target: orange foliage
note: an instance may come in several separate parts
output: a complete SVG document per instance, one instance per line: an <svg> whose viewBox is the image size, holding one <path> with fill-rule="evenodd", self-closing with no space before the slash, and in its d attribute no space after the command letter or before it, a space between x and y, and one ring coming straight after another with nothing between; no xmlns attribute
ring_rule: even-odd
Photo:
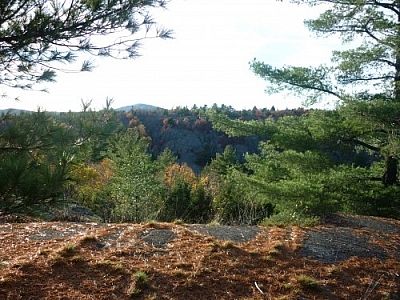
<svg viewBox="0 0 400 300"><path fill-rule="evenodd" d="M146 131L146 127L142 124L141 124L136 128L138 129L138 133L140 137L143 137L147 135Z"/></svg>
<svg viewBox="0 0 400 300"><path fill-rule="evenodd" d="M211 124L205 119L200 118L202 119L197 119L195 122L195 126L194 124L195 129L202 131L205 131L210 129L211 128Z"/></svg>
<svg viewBox="0 0 400 300"><path fill-rule="evenodd" d="M134 118L129 121L129 125L127 126L132 127L138 126L136 125L140 122L139 121L136 117Z"/></svg>
<svg viewBox="0 0 400 300"><path fill-rule="evenodd" d="M72 171L72 177L78 182L79 186L80 193L86 194L104 188L105 186L110 180L114 175L111 168L112 161L108 159L103 159L99 164L83 165L79 165L75 167Z"/></svg>
<svg viewBox="0 0 400 300"><path fill-rule="evenodd" d="M163 121L163 126L166 127L168 126L169 122L169 118L164 118Z"/></svg>
<svg viewBox="0 0 400 300"><path fill-rule="evenodd" d="M170 187L173 185L176 180L181 180L193 186L193 187L196 185L197 179L195 174L191 168L185 163L181 164L176 163L169 166L165 169L164 177L164 181L167 186Z"/></svg>

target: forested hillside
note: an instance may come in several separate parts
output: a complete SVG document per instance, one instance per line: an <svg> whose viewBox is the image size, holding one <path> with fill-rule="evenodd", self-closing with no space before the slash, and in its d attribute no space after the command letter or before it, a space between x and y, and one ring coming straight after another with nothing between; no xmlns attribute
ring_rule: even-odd
<svg viewBox="0 0 400 300"><path fill-rule="evenodd" d="M26 214L47 219L69 220L96 219L106 222L141 222L147 220L173 221L178 220L195 223L216 222L226 224L312 224L322 215L338 212L400 218L398 163L400 152L400 7L399 1L372 1L290 0L294 4L312 6L323 5L324 10L317 18L303 22L316 37L337 36L346 47L332 51L331 63L312 67L284 65L279 67L255 58L249 63L251 71L266 82L267 93L284 93L301 98L306 106L319 103L337 103L331 110L310 110L300 109L277 111L273 108L236 111L230 106L179 107L173 110L154 108L150 110L115 110L111 108L113 101L107 97L105 108L100 111L91 111L90 102L83 103L82 112L50 113L44 111L12 113L3 113L0 118L0 215ZM122 59L136 57L141 41L151 38L171 39L172 31L156 25L149 13L150 8L165 6L165 1L132 1L124 0L74 1L69 5L60 1L17 1L0 2L0 37L0 84L19 89L29 90L41 83L54 81L57 72L65 70L57 67L60 63L71 64L81 52L96 56ZM94 35L113 36L109 43L89 40ZM84 60L78 72L89 71L94 67L90 60Z"/></svg>
<svg viewBox="0 0 400 300"><path fill-rule="evenodd" d="M94 112L87 107L83 112L53 113L43 112L2 113L1 122L1 155L0 168L3 175L0 182L2 215L14 213L28 214L49 219L83 220L89 218L109 222L141 222L147 220L171 221L178 219L188 222L201 223L213 221L226 224L289 223L313 223L321 214L341 212L378 215L398 218L397 184L388 186L382 182L383 157L354 145L340 141L337 136L324 136L325 129L333 132L335 123L342 121L336 111L306 110L302 109L279 111L272 109L255 109L244 111L236 111L228 107L213 107L148 110L135 109L122 111L109 108Z"/></svg>

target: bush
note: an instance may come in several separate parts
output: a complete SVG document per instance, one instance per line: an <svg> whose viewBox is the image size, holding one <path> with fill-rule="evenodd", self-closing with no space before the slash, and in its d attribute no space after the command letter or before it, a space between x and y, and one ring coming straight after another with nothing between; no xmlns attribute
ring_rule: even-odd
<svg viewBox="0 0 400 300"><path fill-rule="evenodd" d="M199 183L193 185L181 179L177 178L173 183L166 195L164 201L164 205L160 216L161 220L169 222L178 219L190 223L206 223L211 220L212 206L212 198L208 195L203 186Z"/></svg>
<svg viewBox="0 0 400 300"><path fill-rule="evenodd" d="M170 222L176 219L181 219L185 221L188 217L189 213L191 199L191 189L190 184L181 180L176 180L172 185L170 190L166 196L164 200L164 205L161 214L161 220L165 221Z"/></svg>
<svg viewBox="0 0 400 300"><path fill-rule="evenodd" d="M255 225L264 219L269 217L274 211L275 206L271 203L266 201L262 201L253 195L244 193L244 190L239 187L234 182L230 182L220 187L219 193L216 197L214 204L215 220L220 223L229 225L238 224Z"/></svg>

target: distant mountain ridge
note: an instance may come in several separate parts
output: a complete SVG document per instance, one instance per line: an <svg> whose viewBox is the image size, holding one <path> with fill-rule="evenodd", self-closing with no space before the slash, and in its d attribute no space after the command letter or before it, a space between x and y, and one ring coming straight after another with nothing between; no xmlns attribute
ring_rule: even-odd
<svg viewBox="0 0 400 300"><path fill-rule="evenodd" d="M17 115L21 113L33 112L31 111L22 109L8 108L6 109L0 109L0 114L2 113L6 114L4 113L12 113Z"/></svg>
<svg viewBox="0 0 400 300"><path fill-rule="evenodd" d="M119 111L129 111L132 109L139 109L147 111L156 111L164 108L159 107L151 105L139 103L140 104L137 104L121 107L114 110Z"/></svg>
<svg viewBox="0 0 400 300"><path fill-rule="evenodd" d="M114 109L116 111L129 111L133 109L139 109L145 111L156 111L164 108L156 106L141 103L137 103L139 104L129 105ZM12 108L7 108L5 109L0 109L0 113L6 113L8 112L16 114L31 112L34 112L31 110L20 109ZM52 111L52 113L61 113L58 111Z"/></svg>

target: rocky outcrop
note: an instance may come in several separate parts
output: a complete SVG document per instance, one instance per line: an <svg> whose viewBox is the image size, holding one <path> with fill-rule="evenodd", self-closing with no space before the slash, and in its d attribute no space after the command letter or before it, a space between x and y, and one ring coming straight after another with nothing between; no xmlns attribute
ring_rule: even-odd
<svg viewBox="0 0 400 300"><path fill-rule="evenodd" d="M183 163L187 163L197 174L201 171L203 167L215 157L216 153L222 153L228 144L235 148L238 160L243 160L244 153L257 153L259 140L257 137L246 137L230 138L224 133L213 129L211 124L208 120L197 117L187 117L165 118L154 116L151 118L140 119L144 126L145 124L147 134L151 137L151 150L154 155L159 155L164 149L169 148L178 158L178 162Z"/></svg>

